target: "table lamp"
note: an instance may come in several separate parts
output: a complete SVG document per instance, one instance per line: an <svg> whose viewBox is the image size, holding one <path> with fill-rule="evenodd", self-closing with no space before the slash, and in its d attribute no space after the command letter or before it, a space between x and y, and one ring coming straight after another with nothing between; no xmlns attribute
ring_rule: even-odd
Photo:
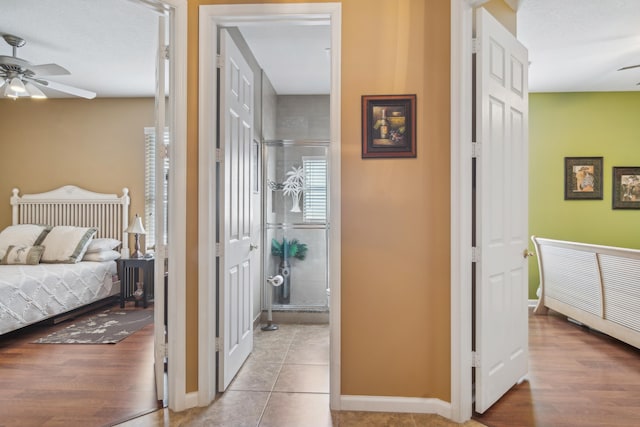
<svg viewBox="0 0 640 427"><path fill-rule="evenodd" d="M143 227L141 218L136 214L135 218L126 230L127 233L133 233L135 237L135 243L134 252L131 253L131 258L141 258L144 256L140 250L139 239L139 235L143 235L146 234L144 227Z"/></svg>

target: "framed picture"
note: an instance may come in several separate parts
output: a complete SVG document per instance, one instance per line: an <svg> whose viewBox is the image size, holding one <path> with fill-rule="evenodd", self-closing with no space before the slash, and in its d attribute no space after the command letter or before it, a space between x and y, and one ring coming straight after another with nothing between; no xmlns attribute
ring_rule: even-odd
<svg viewBox="0 0 640 427"><path fill-rule="evenodd" d="M613 167L613 193L612 201L613 209L640 209L640 167Z"/></svg>
<svg viewBox="0 0 640 427"><path fill-rule="evenodd" d="M416 95L376 95L370 96L362 95L362 158L416 158Z"/></svg>
<svg viewBox="0 0 640 427"><path fill-rule="evenodd" d="M603 157L565 157L565 200L576 200L603 199L602 176Z"/></svg>

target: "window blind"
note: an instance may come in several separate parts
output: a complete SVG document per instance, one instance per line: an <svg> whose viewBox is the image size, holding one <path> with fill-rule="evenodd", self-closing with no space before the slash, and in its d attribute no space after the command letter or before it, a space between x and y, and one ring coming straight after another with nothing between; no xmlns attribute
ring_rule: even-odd
<svg viewBox="0 0 640 427"><path fill-rule="evenodd" d="M316 156L303 156L302 158L305 181L304 187L303 218L303 222L326 222L327 214L327 162L326 157Z"/></svg>
<svg viewBox="0 0 640 427"><path fill-rule="evenodd" d="M163 194L158 198L156 191L156 160L157 152L155 132L155 127L144 127L145 149L145 213L144 224L146 233L145 240L147 248L155 248L156 241L155 240L156 233L155 220L155 215L156 203L160 202L164 211L164 216L165 222L162 233L163 244L167 244L167 225L168 203L168 182L169 160L166 156L163 163L163 173L159 175L163 178ZM170 140L168 128L165 128L164 137L164 144L167 148Z"/></svg>

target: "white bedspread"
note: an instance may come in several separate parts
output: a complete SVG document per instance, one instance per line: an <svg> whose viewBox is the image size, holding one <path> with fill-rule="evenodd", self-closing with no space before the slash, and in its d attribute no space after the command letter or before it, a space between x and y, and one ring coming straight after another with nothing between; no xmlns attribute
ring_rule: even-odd
<svg viewBox="0 0 640 427"><path fill-rule="evenodd" d="M5 333L74 309L109 296L116 292L112 277L116 272L116 262L82 262L74 264L4 265L0 266L0 335Z"/></svg>

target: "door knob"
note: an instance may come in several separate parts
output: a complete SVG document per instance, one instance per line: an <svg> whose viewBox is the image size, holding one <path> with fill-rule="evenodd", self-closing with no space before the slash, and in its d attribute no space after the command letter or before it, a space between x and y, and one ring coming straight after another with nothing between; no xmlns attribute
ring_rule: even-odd
<svg viewBox="0 0 640 427"><path fill-rule="evenodd" d="M251 243L250 246L250 251L256 250L260 247L258 245Z"/></svg>
<svg viewBox="0 0 640 427"><path fill-rule="evenodd" d="M525 258L525 259L529 257L535 256L535 254L527 249L525 248L523 251L523 258Z"/></svg>

